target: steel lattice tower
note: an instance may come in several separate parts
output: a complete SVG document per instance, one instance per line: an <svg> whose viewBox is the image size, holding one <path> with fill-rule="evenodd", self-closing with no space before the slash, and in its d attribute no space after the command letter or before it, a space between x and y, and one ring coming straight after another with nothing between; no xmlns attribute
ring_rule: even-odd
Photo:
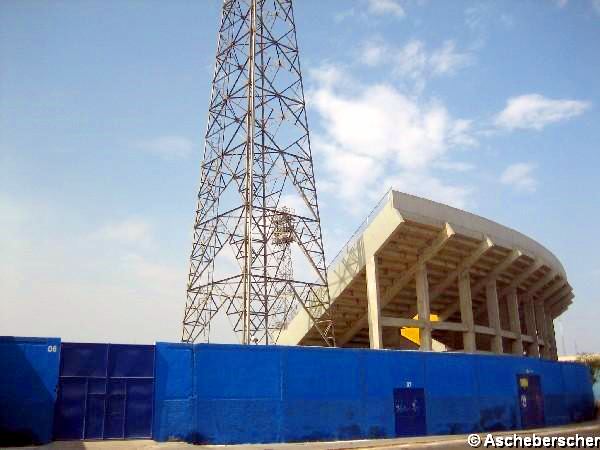
<svg viewBox="0 0 600 450"><path fill-rule="evenodd" d="M317 198L293 12L292 0L224 0L222 12L199 189L182 337L183 342L209 341L211 321L220 310L224 310L243 343L274 343L296 309L301 307L307 312L326 345L335 345L329 309L329 296ZM229 273L221 269L226 266L233 266Z"/></svg>

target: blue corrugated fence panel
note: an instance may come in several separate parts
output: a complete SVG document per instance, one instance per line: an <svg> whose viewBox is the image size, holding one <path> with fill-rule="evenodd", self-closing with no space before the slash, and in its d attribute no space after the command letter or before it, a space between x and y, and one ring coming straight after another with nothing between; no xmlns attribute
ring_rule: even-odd
<svg viewBox="0 0 600 450"><path fill-rule="evenodd" d="M108 344L84 343L61 343L60 374L57 401L55 407L54 430L54 439L68 440L102 438L102 427L104 423L104 384L107 372L108 356ZM88 396L91 387L92 395Z"/></svg>
<svg viewBox="0 0 600 450"><path fill-rule="evenodd" d="M105 394L96 393L98 394L88 394L85 407L85 418L86 430L84 435L85 439L102 439L103 434L105 411Z"/></svg>
<svg viewBox="0 0 600 450"><path fill-rule="evenodd" d="M285 395L287 399L346 399L351 400L359 397L361 387L357 382L360 375L360 360L363 352L359 350L347 349L337 349L313 347L282 347L281 350L286 352L285 367ZM338 374L333 378L331 374Z"/></svg>
<svg viewBox="0 0 600 450"><path fill-rule="evenodd" d="M195 421L196 403L193 380L194 374L194 366L193 361L194 357L193 346L189 344L157 343L156 346L154 414L153 439L158 441L177 440L183 440L189 442L197 441L194 431L196 426Z"/></svg>
<svg viewBox="0 0 600 450"><path fill-rule="evenodd" d="M206 444L215 444L224 443L231 444L277 442L281 440L279 430L279 424L281 417L281 402L277 400L256 398L257 399L225 399L211 400L199 398L197 402L197 416L195 432L193 438L193 443Z"/></svg>
<svg viewBox="0 0 600 450"><path fill-rule="evenodd" d="M138 345L116 344L110 344L109 349L109 359L108 376L112 378L154 378L154 345Z"/></svg>
<svg viewBox="0 0 600 450"><path fill-rule="evenodd" d="M128 379L126 389L125 433L126 438L144 438L151 437L152 424L153 404L154 384L152 379Z"/></svg>
<svg viewBox="0 0 600 450"><path fill-rule="evenodd" d="M234 399L246 398L251 399L281 399L281 387L279 381L281 377L280 359L281 347L269 346L253 346L210 344L196 344L194 348L195 358L195 370L198 398L213 399L217 398Z"/></svg>
<svg viewBox="0 0 600 450"><path fill-rule="evenodd" d="M570 422L579 422L593 419L594 415L594 396L592 388L592 380L590 371L588 367L582 364L574 363L562 363L562 369L563 377L565 384L565 396L570 418Z"/></svg>
<svg viewBox="0 0 600 450"><path fill-rule="evenodd" d="M282 349L284 353L284 377L283 381L284 395L282 433L285 441L348 439L356 439L364 436L363 419L364 415L363 390L365 384L358 382L362 377L362 354L361 350L317 348L287 347Z"/></svg>
<svg viewBox="0 0 600 450"><path fill-rule="evenodd" d="M378 397L393 398L393 389L401 387L425 387L425 353L414 351L375 351L363 350L362 355L365 373L365 384L366 394L368 398Z"/></svg>
<svg viewBox="0 0 600 450"><path fill-rule="evenodd" d="M154 377L154 345L134 345L79 343L64 343L63 348L58 396L55 411L54 438L58 440L85 439L110 439L147 438L152 436Z"/></svg>
<svg viewBox="0 0 600 450"><path fill-rule="evenodd" d="M425 426L428 434L466 433L476 431L520 428L521 424L518 384L518 374L539 378L546 418L553 424L584 417L586 406L580 409L581 402L566 400L569 396L585 398L590 382L578 365L568 369L557 363L513 356L473 355L454 353L435 353L294 347L267 347L220 345L157 344L154 438L158 440L183 439L191 442L221 444L389 437L410 432L412 422L402 419L395 423L394 389L422 389L425 400L425 424L420 421L420 433ZM578 389L577 382L587 387Z"/></svg>
<svg viewBox="0 0 600 450"><path fill-rule="evenodd" d="M428 434L456 434L469 433L479 430L480 411L477 401L477 385L475 361L478 356L456 353L427 353L425 357L426 377L427 420Z"/></svg>
<svg viewBox="0 0 600 450"><path fill-rule="evenodd" d="M109 393L106 399L106 406L104 426L103 437L105 439L124 439L125 411L125 395L120 395L120 389L119 389Z"/></svg>
<svg viewBox="0 0 600 450"><path fill-rule="evenodd" d="M0 445L11 445L40 444L49 442L52 437L52 427L59 368L60 338L30 338L0 337Z"/></svg>
<svg viewBox="0 0 600 450"><path fill-rule="evenodd" d="M540 375L543 397L544 395L544 413L546 426L554 426L563 425L569 423L569 413L566 400L564 379L562 372L562 363L548 360L542 360L539 365L540 369Z"/></svg>
<svg viewBox="0 0 600 450"><path fill-rule="evenodd" d="M217 443L225 440L229 443L247 443L274 442L280 440L279 428L281 416L280 410L282 393L281 388L281 355L284 348L272 346L253 346L196 344L194 348L194 369L197 398L196 443Z"/></svg>
<svg viewBox="0 0 600 450"><path fill-rule="evenodd" d="M84 439L85 410L87 395L87 380L84 378L73 377L60 380L56 405L54 425L54 439Z"/></svg>
<svg viewBox="0 0 600 450"><path fill-rule="evenodd" d="M74 376L81 377L106 377L107 371L108 344L84 343L63 343L61 351L61 360L60 377L70 377Z"/></svg>

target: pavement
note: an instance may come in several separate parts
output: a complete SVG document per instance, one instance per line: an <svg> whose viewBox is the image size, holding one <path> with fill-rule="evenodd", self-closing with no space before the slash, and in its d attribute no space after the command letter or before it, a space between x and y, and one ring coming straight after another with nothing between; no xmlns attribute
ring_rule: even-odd
<svg viewBox="0 0 600 450"><path fill-rule="evenodd" d="M255 444L233 445L195 445L177 442L160 443L150 440L106 441L61 441L38 447L25 447L33 449L64 450L160 450L164 449L179 450L215 450L219 449L236 450L334 450L351 449L370 449L377 450L400 449L471 449L467 442L468 435L451 435L447 436L434 436L388 439L323 442L293 443L287 444ZM566 437L578 435L585 437L600 437L600 420L572 425L523 431L514 431L493 433L493 437L515 435L524 437L535 435L542 437L562 436ZM478 434L482 442L486 439L487 432Z"/></svg>

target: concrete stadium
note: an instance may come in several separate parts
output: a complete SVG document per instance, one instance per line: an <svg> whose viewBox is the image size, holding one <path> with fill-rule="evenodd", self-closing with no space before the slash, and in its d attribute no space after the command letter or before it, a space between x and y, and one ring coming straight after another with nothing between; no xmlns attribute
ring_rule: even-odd
<svg viewBox="0 0 600 450"><path fill-rule="evenodd" d="M389 191L329 267L328 279L337 345L343 347L356 347L412 349L522 355L556 360L557 354L553 321L569 307L574 296L565 271L559 260L548 250L532 239L516 231L479 216L422 198L395 191ZM280 337L279 343L290 345L318 345L321 339L305 310L300 310ZM417 339L410 339L411 328L418 330Z"/></svg>

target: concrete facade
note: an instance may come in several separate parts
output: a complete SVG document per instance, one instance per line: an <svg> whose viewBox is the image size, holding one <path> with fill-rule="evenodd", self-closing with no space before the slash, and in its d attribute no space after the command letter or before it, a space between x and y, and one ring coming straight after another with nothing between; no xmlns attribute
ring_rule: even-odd
<svg viewBox="0 0 600 450"><path fill-rule="evenodd" d="M574 297L563 266L553 254L537 242L516 231L476 215L428 200L391 190L359 234L347 245L329 268L328 281L337 345L342 347L407 348L400 331L406 327L419 329L420 349L520 355L557 359L553 320L569 308ZM319 336L306 313L302 309L281 334L279 343L286 345L320 345Z"/></svg>

